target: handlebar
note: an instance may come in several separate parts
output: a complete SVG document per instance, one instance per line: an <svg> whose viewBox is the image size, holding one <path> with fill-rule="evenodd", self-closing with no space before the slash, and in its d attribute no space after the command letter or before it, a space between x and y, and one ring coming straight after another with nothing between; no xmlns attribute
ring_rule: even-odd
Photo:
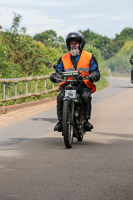
<svg viewBox="0 0 133 200"><path fill-rule="evenodd" d="M79 81L80 82L86 79L86 80L90 80L91 75L87 76L89 77L83 76L85 77L80 76L80 73L77 71L72 71L68 72L63 72L59 75L63 77L62 78L56 77L54 78L59 82L63 82L61 81L70 82L74 82ZM69 78L71 76L75 79L69 80L68 81L68 76Z"/></svg>

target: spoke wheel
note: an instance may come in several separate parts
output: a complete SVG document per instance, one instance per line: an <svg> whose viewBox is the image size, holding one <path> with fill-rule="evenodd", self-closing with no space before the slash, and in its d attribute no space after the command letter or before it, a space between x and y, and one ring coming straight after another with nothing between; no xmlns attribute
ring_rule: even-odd
<svg viewBox="0 0 133 200"><path fill-rule="evenodd" d="M80 142L82 142L83 138L83 132L79 132L77 137L77 141ZM81 110L79 118L79 122L82 122L83 118L83 114Z"/></svg>
<svg viewBox="0 0 133 200"><path fill-rule="evenodd" d="M71 106L69 101L64 101L63 106L63 129L64 143L66 147L66 148L70 148L72 147L73 139L73 130L72 115L72 111Z"/></svg>

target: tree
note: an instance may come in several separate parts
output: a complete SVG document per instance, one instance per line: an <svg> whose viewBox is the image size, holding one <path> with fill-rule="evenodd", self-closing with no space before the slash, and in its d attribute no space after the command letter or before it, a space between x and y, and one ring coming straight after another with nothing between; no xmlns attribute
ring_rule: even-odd
<svg viewBox="0 0 133 200"><path fill-rule="evenodd" d="M104 56L104 52L105 54L104 48L108 45L109 45L111 40L107 37L105 36L99 35L101 34L97 34L93 32L92 32L88 29L84 31L79 31L84 35L85 41L85 43L88 45L93 45L91 46L95 47L100 50L101 54L101 56L105 57Z"/></svg>
<svg viewBox="0 0 133 200"><path fill-rule="evenodd" d="M20 14L16 14L14 11L14 15L12 25L10 28L10 31L13 35L17 35L21 33L21 34L25 34L26 32L26 28L24 27L20 28L20 23L22 19L22 16Z"/></svg>
<svg viewBox="0 0 133 200"><path fill-rule="evenodd" d="M99 66L100 65L101 59L101 55L100 50L95 47L94 47L91 45L86 44L84 49L89 52L93 54L96 58L98 62Z"/></svg>
<svg viewBox="0 0 133 200"><path fill-rule="evenodd" d="M133 40L133 29L129 27L125 28L119 33L121 34L116 34L115 40L121 40L125 42L125 41L129 40Z"/></svg>
<svg viewBox="0 0 133 200"><path fill-rule="evenodd" d="M125 43L120 50L118 54L119 55L124 55L131 56L133 53L133 40L131 41L129 41L125 42Z"/></svg>

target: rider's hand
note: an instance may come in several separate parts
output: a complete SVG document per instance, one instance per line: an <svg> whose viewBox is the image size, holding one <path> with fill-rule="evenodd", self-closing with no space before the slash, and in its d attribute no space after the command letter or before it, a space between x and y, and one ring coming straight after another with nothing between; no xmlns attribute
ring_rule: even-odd
<svg viewBox="0 0 133 200"><path fill-rule="evenodd" d="M50 78L51 82L55 83L59 83L60 81L58 77L57 78L57 73L54 73L50 75Z"/></svg>
<svg viewBox="0 0 133 200"><path fill-rule="evenodd" d="M99 80L100 79L100 75L98 74L94 71L90 73L89 77L88 77L91 82L95 82Z"/></svg>
<svg viewBox="0 0 133 200"><path fill-rule="evenodd" d="M61 73L56 73L56 77L59 79L63 79L63 74Z"/></svg>

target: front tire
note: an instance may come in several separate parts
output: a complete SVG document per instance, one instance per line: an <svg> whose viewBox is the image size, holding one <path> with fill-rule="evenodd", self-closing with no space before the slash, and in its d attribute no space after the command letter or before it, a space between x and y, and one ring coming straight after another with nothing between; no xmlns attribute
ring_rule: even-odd
<svg viewBox="0 0 133 200"><path fill-rule="evenodd" d="M72 109L69 101L64 101L63 106L63 129L64 143L66 147L67 149L68 147L68 149L72 147L73 139L73 129L72 114Z"/></svg>

